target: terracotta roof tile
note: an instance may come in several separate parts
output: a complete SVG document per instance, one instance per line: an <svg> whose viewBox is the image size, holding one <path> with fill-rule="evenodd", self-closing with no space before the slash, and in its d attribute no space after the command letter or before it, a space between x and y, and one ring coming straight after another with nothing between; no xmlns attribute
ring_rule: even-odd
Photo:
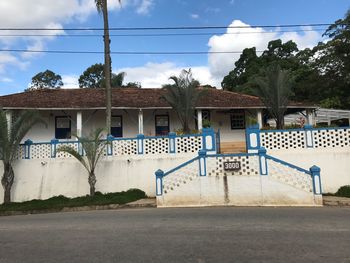
<svg viewBox="0 0 350 263"><path fill-rule="evenodd" d="M103 89L45 89L8 95L4 96L0 96L0 107L5 108L37 108L46 109L53 108L57 109L70 108L79 108L83 109L94 108L105 108L105 94ZM170 106L163 97L165 89L131 88L114 88L112 91L112 107L117 108L164 108ZM199 101L196 106L202 108L263 108L263 104L258 97L231 92L215 89L208 89L205 94ZM295 103L295 106L300 105Z"/></svg>

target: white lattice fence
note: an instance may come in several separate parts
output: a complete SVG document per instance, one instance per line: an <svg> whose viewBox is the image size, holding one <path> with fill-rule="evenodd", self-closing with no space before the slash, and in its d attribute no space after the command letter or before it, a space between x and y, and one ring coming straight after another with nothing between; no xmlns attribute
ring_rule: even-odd
<svg viewBox="0 0 350 263"><path fill-rule="evenodd" d="M165 137L160 137L162 138L148 138L144 139L144 153L147 154L160 154L169 153L169 138Z"/></svg>
<svg viewBox="0 0 350 263"><path fill-rule="evenodd" d="M136 155L137 153L137 141L136 139L132 139L130 140L115 140L112 142L113 148L113 155Z"/></svg>
<svg viewBox="0 0 350 263"><path fill-rule="evenodd" d="M308 192L313 192L313 187L312 178L310 174L303 172L300 170L293 168L289 166L275 161L270 159L267 160L268 170L268 176L276 180L294 187Z"/></svg>
<svg viewBox="0 0 350 263"><path fill-rule="evenodd" d="M62 151L58 151L61 148L59 147L65 146L69 146L76 150L77 151L79 151L78 147L78 143L76 142L71 142L67 143L58 143L56 146L57 151L56 153L56 158L72 158L72 156L71 155L67 153Z"/></svg>
<svg viewBox="0 0 350 263"><path fill-rule="evenodd" d="M24 159L25 157L25 152L24 145L20 145L17 150L15 158L18 159Z"/></svg>
<svg viewBox="0 0 350 263"><path fill-rule="evenodd" d="M258 175L259 173L259 163L258 156L245 156L241 155L243 156L228 156L212 157L208 156L207 161L207 174L210 176L220 176L243 175ZM235 161L241 162L240 163L242 168L238 171L225 171L224 168L224 163L228 161L230 162Z"/></svg>
<svg viewBox="0 0 350 263"><path fill-rule="evenodd" d="M51 156L51 144L49 143L43 143L41 144L32 144L30 147L30 159L43 159L50 158ZM23 152L22 154L24 155L24 151L22 150ZM23 147L19 147L21 148L23 149Z"/></svg>
<svg viewBox="0 0 350 263"><path fill-rule="evenodd" d="M176 152L179 153L197 153L201 148L202 150L202 136L185 136L183 137L177 137L176 140Z"/></svg>
<svg viewBox="0 0 350 263"><path fill-rule="evenodd" d="M263 130L260 134L260 140L261 146L269 150L282 149L294 149L305 148L305 134L304 130L292 130L294 131L289 131L263 132Z"/></svg>
<svg viewBox="0 0 350 263"><path fill-rule="evenodd" d="M199 176L199 165L198 160L195 160L190 163L165 176L163 179L163 190L165 194L169 192L170 191L174 190L182 185L187 183L187 182L192 180L196 177Z"/></svg>
<svg viewBox="0 0 350 263"><path fill-rule="evenodd" d="M321 129L317 130L313 130L312 132L314 145L315 148L329 148L333 147L337 148L342 147L349 147L350 145L350 129Z"/></svg>

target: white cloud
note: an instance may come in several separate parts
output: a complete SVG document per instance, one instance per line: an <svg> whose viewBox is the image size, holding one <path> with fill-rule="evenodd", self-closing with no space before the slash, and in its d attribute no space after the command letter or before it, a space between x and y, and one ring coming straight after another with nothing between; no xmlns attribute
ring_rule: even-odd
<svg viewBox="0 0 350 263"><path fill-rule="evenodd" d="M13 82L14 80L10 78L4 77L1 78L0 76L0 82L9 83Z"/></svg>
<svg viewBox="0 0 350 263"><path fill-rule="evenodd" d="M62 88L67 89L72 89L79 88L79 84L78 81L79 77L76 75L63 75L62 77L62 81L64 84Z"/></svg>
<svg viewBox="0 0 350 263"><path fill-rule="evenodd" d="M141 0L138 7L137 6L136 12L139 14L143 14L141 15L147 14L149 13L154 3L153 4L153 0Z"/></svg>
<svg viewBox="0 0 350 263"><path fill-rule="evenodd" d="M198 19L200 16L197 14L190 14L190 17L193 19Z"/></svg>
<svg viewBox="0 0 350 263"><path fill-rule="evenodd" d="M208 67L191 67L189 66L185 67L181 67L171 62L167 62L163 63L148 63L140 67L119 68L113 71L117 73L120 72L126 72L125 83L130 82L140 82L143 88L161 88L163 84L172 83L168 78L174 75L179 75L182 69L186 69L191 68L194 78L200 81L201 84L210 84L214 86L215 82L212 78Z"/></svg>
<svg viewBox="0 0 350 263"><path fill-rule="evenodd" d="M237 51L241 52L246 48L256 47L257 50L265 50L269 41L280 38L284 41L294 40L298 45L299 49L302 49L316 45L323 37L316 31L306 31L301 34L294 32L289 32L281 34L277 32L279 28L269 33L262 28L253 28L239 20L234 20L230 26L233 27L249 27L247 28L228 28L226 32L230 34L216 35L211 37L208 43L209 51L213 52L228 51ZM234 63L240 58L240 53L235 54L210 54L208 57L208 61L211 74L216 79L221 79L225 76L234 68ZM309 27L304 29L310 29Z"/></svg>

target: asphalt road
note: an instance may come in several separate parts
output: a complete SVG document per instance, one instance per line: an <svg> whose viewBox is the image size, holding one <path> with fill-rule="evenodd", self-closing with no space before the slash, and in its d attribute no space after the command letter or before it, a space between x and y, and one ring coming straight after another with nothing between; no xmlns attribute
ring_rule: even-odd
<svg viewBox="0 0 350 263"><path fill-rule="evenodd" d="M133 209L54 214L0 217L0 262L158 262L350 262L350 208L208 208L162 209Z"/></svg>

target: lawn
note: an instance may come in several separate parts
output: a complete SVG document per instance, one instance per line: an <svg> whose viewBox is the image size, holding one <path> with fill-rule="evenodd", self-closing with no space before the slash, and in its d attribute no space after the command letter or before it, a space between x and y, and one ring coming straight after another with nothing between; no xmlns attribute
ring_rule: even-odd
<svg viewBox="0 0 350 263"><path fill-rule="evenodd" d="M78 197L74 198L70 198L63 196L58 196L54 197L44 200L33 200L19 203L15 202L8 204L4 205L0 205L0 212L15 211L24 211L22 212L37 210L58 210L62 209L66 207L71 207L92 206L99 205L120 204L124 204L138 200L146 197L145 192L138 189L131 189L125 192L110 193L104 194L97 192L94 197L86 196Z"/></svg>

